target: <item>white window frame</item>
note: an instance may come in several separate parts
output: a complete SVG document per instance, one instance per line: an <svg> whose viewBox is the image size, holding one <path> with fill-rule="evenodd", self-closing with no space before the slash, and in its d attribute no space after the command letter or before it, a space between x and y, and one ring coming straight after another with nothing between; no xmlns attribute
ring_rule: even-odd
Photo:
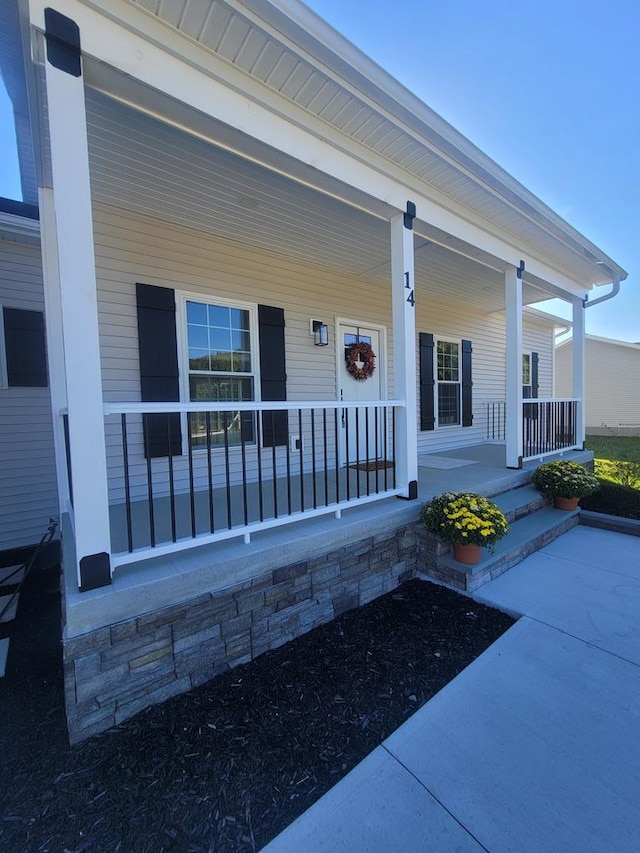
<svg viewBox="0 0 640 853"><path fill-rule="evenodd" d="M254 402L261 403L258 308L257 304L231 299L213 294L176 290L176 331L178 356L180 401L190 403L189 377L190 371L189 366L187 324L187 302L198 302L203 304L241 309L249 312L249 326L252 369L251 373L229 373L230 376L253 378ZM187 455L189 439L186 414L182 413L181 420L183 441L182 454ZM259 440L261 427L260 418L257 418L254 442ZM205 446L195 446L191 448L194 454L208 452ZM224 452L224 448L212 444L211 452ZM231 445L229 451L235 450L235 445ZM224 370L217 372L224 375Z"/></svg>
<svg viewBox="0 0 640 853"><path fill-rule="evenodd" d="M435 381L434 385L435 391L434 407L435 429L457 429L462 427L462 339L453 338L438 336L434 336L434 377ZM449 381L438 379L438 342L449 344L456 344L458 348L458 378L457 382L459 391L458 422L454 424L440 424L439 419L439 409L440 387L441 384L451 385L456 383Z"/></svg>

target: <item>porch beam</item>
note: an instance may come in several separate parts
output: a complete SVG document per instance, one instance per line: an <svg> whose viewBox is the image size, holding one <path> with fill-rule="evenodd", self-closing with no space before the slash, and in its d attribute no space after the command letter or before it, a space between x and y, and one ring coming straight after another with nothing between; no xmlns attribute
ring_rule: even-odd
<svg viewBox="0 0 640 853"><path fill-rule="evenodd" d="M352 143L343 134L240 71L123 0L109 0L109 10L102 12L76 0L57 0L55 7L78 22L83 36L83 53L158 92L168 95L167 107L161 114L151 108L148 113L189 133L194 130L170 119L171 99L254 138L306 165L397 209L402 209L409 195L419 208L421 220L498 259L501 265L517 265L523 250L510 242L509 233L496 228L488 232L480 219L472 222L473 214L426 184L418 185L415 177L383 157ZM543 280L564 285L568 294L584 293L584 285L535 257L527 258L527 270ZM36 29L44 30L44 11L51 0L29 0L31 22ZM320 179L313 188L323 191Z"/></svg>
<svg viewBox="0 0 640 853"><path fill-rule="evenodd" d="M417 499L417 381L416 358L415 286L414 275L414 235L412 224L415 207L408 203L408 213L399 213L392 218L390 224L394 365L394 380L395 396L405 400L405 406L399 409L396 418L396 467L398 487L403 490L401 497L408 499Z"/></svg>
<svg viewBox="0 0 640 853"><path fill-rule="evenodd" d="M586 354L585 341L585 310L583 300L574 299L572 305L572 396L578 400L576 422L576 443L580 446L584 446L585 438L585 358Z"/></svg>
<svg viewBox="0 0 640 853"><path fill-rule="evenodd" d="M506 464L508 468L522 468L523 444L522 368L523 329L522 272L514 266L505 272L506 343Z"/></svg>
<svg viewBox="0 0 640 853"><path fill-rule="evenodd" d="M96 279L83 76L65 61L74 46L63 45L61 62L59 43L46 53L45 68L53 190L43 196L47 203L42 224L49 306L53 309L52 320L61 333L61 342L56 341L54 355L56 370L63 351L71 463L75 546L79 587L83 590L110 583L110 541L106 459L99 340ZM59 24L65 32L74 32L73 21L65 19ZM56 383L56 399L62 399L62 383ZM50 293L59 286L59 296Z"/></svg>

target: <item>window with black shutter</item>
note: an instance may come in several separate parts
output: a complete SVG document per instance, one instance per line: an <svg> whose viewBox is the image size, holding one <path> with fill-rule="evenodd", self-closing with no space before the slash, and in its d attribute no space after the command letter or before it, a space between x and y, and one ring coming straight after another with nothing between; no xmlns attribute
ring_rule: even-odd
<svg viewBox="0 0 640 853"><path fill-rule="evenodd" d="M8 307L2 307L2 312L6 381L7 387L47 387L48 383L44 313L39 311L27 310Z"/></svg>

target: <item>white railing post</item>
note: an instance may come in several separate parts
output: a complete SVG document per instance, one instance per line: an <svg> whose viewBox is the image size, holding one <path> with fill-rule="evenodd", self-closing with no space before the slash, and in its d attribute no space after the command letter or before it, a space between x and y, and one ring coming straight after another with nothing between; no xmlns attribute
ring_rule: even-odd
<svg viewBox="0 0 640 853"><path fill-rule="evenodd" d="M98 329L97 296L85 106L80 47L80 34L74 22L51 9L45 11L45 66L53 191L52 206L42 224L44 230L55 229L54 235L45 234L45 245L52 248L43 259L49 287L59 286L59 310L64 355L73 495L73 515L78 582L81 589L89 589L110 583L110 540L103 405Z"/></svg>
<svg viewBox="0 0 640 853"><path fill-rule="evenodd" d="M522 367L522 288L521 269L511 267L505 271L506 344L506 464L508 468L518 468L522 466L523 445Z"/></svg>
<svg viewBox="0 0 640 853"><path fill-rule="evenodd" d="M398 410L396 418L396 465L398 486L403 490L402 498L417 499L417 382L415 302L413 218L415 214L415 207L408 202L407 213L399 213L391 219L391 262L395 396L405 400L405 406Z"/></svg>
<svg viewBox="0 0 640 853"><path fill-rule="evenodd" d="M583 301L575 298L572 302L573 316L572 314L573 328L572 353L572 396L578 400L576 418L576 443L583 448L585 440L585 310Z"/></svg>

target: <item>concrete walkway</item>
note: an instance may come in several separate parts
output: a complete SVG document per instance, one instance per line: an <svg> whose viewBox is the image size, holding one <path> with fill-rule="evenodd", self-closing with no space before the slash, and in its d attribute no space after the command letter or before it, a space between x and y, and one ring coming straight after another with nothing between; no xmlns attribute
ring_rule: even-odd
<svg viewBox="0 0 640 853"><path fill-rule="evenodd" d="M640 538L581 526L572 530L483 588L477 599L523 616L514 626L266 848L263 853L421 853L428 851L489 851L493 853L636 853L640 848Z"/></svg>

